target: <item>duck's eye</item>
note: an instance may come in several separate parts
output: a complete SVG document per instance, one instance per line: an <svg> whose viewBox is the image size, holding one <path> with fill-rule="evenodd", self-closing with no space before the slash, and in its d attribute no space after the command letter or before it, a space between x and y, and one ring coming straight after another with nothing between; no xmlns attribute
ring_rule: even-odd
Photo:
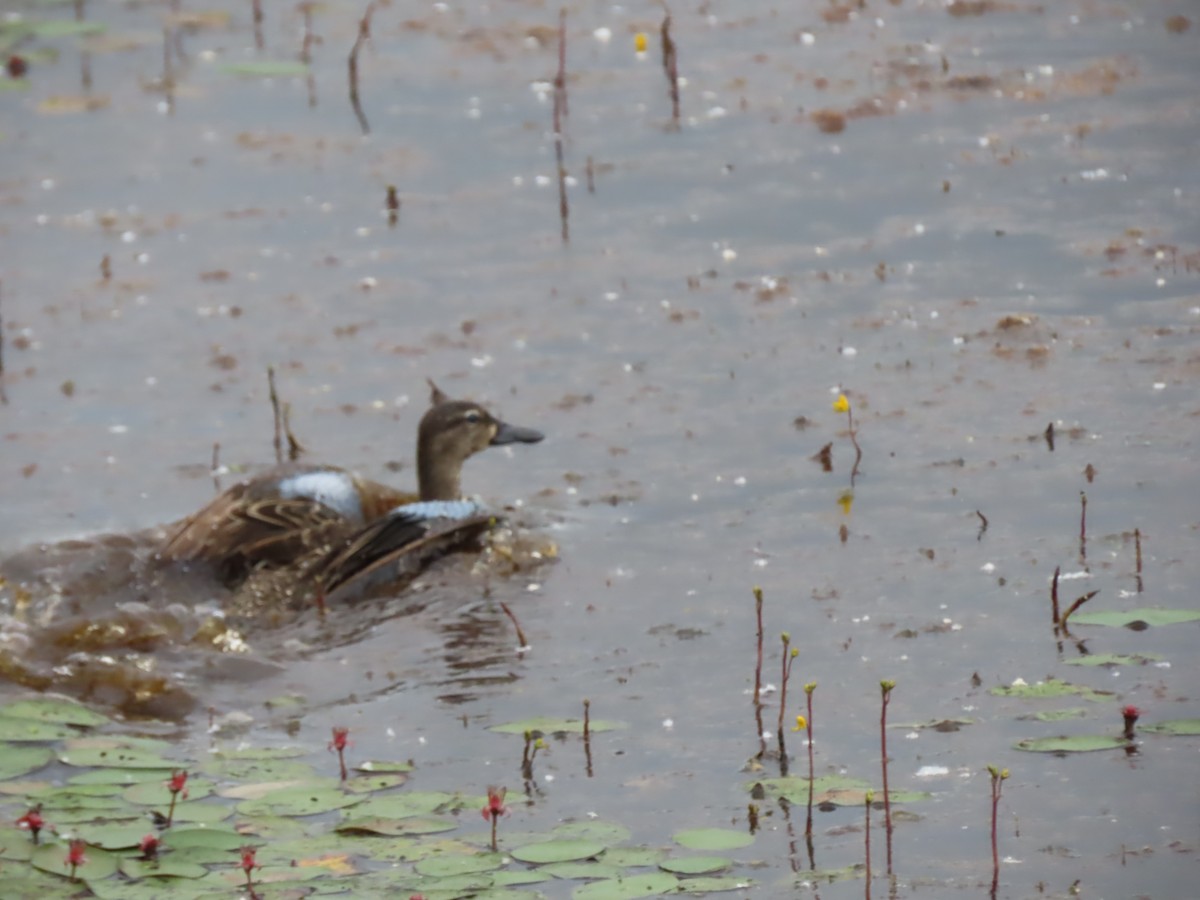
<svg viewBox="0 0 1200 900"><path fill-rule="evenodd" d="M468 423L473 424L478 424L482 419L478 411L470 411L464 416L464 420Z"/></svg>

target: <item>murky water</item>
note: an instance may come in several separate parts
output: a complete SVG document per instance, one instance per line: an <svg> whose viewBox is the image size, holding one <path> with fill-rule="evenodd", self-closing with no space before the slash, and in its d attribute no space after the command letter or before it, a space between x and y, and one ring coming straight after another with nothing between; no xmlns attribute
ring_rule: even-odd
<svg viewBox="0 0 1200 900"><path fill-rule="evenodd" d="M765 588L768 680L778 685L780 630L797 646L788 721L816 680L817 767L878 779L878 680L895 679L893 722L973 718L960 732L893 731L891 785L935 792L895 834L899 895L953 896L990 880L986 764L1007 766L1001 896L1063 895L1076 878L1099 896L1184 896L1195 846L1193 738L1147 738L1139 756L1021 754L1014 741L1069 728L1022 720L1030 706L987 694L991 686L1054 676L1115 692L1076 731L1119 732L1118 702L1138 704L1147 722L1196 715L1194 627L1073 630L1091 652L1159 653L1158 665L1076 669L1049 626L1048 583L1056 565L1088 579L1063 583L1064 600L1100 589L1086 608L1197 607L1197 334L1200 329L1199 18L1182 30L1172 3L963 4L771 5L672 10L683 90L677 129L657 51L658 9L569 7L564 149L570 240L563 243L551 104L557 60L554 13L538 6L380 6L360 66L365 138L347 101L346 58L362 10L337 5L316 14L312 96L303 78L237 78L224 64L297 57L305 29L295 9L268 9L264 52L255 52L247 4L216 2L230 17L182 34L165 90L161 6L86 4L103 36L28 42L29 87L4 93L0 219L4 379L1 544L4 613L76 587L49 620L9 623L25 661L59 688L86 694L76 646L54 641L61 611L146 627L136 670L162 687L149 711L184 716L199 742L211 709L254 716L251 741L305 740L322 753L332 724L350 725L361 753L417 759L423 788L480 791L486 783L519 782L520 743L483 727L532 715L578 715L582 702L631 728L597 737L592 776L573 744L552 745L521 827L599 812L659 845L681 826L745 824L749 759L759 748L750 702L755 651L752 585ZM154 539L117 539L187 515L214 495L211 461L243 471L272 462L266 366L273 365L307 455L408 485L426 375L550 436L542 446L472 459L465 486L495 505L518 504L521 528L559 544L559 561L510 578L490 577L468 556L445 561L408 595L247 638L246 652L222 653L195 640L221 596L208 583L123 582ZM782 896L805 859L776 808L750 852L761 896ZM820 815L816 862L830 869L862 860L857 811ZM856 476L847 418L830 407L840 390L849 396L862 457ZM500 601L516 613L534 649L520 657ZM301 714L263 705L285 693L303 697ZM389 184L402 200L394 228L383 210ZM859 895L853 882L822 887L822 897ZM1087 495L1086 560L1080 556L1081 491ZM646 59L632 50L635 31L651 34ZM832 473L811 457L832 442ZM1133 531L1144 546L1139 589ZM94 702L123 705L113 686Z"/></svg>

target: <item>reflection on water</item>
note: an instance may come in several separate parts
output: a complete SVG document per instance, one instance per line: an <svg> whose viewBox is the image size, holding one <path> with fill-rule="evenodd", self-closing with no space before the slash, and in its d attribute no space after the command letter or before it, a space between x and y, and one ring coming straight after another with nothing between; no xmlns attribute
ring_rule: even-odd
<svg viewBox="0 0 1200 900"><path fill-rule="evenodd" d="M226 606L236 602L238 589L229 590L207 568L162 564L155 555L165 532L155 528L132 535L104 535L30 547L0 562L0 677L39 690L56 690L133 716L180 720L193 711L216 682L245 683L287 670L288 663L338 648L355 647L388 620L414 615L440 599L485 593L496 581L526 577L555 554L551 541L503 526L489 535L484 546L439 559L426 571L357 597L342 598L324 614L314 608L273 610L256 618L230 613ZM481 609L446 627L445 654L459 696L470 696L473 669L509 654L515 641L501 612Z"/></svg>

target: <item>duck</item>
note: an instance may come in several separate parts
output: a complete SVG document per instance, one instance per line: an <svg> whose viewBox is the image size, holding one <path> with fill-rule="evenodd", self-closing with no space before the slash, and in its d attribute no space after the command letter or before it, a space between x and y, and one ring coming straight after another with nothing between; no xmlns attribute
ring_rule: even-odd
<svg viewBox="0 0 1200 900"><path fill-rule="evenodd" d="M294 581L316 576L326 592L407 552L415 559L436 544L478 533L492 520L477 502L463 499L460 477L466 460L490 447L537 443L545 439L541 431L504 422L475 401L451 399L431 381L431 405L419 423L416 446L418 491L412 493L364 478L351 471L331 465L292 464L280 466L235 484L171 529L155 555L162 564L207 565L227 588L236 589L255 572L296 568ZM285 573L270 581L288 581Z"/></svg>

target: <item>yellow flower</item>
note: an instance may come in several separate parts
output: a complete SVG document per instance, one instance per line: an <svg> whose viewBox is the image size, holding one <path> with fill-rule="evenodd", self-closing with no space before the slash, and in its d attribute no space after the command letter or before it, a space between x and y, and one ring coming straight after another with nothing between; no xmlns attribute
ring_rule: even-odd
<svg viewBox="0 0 1200 900"><path fill-rule="evenodd" d="M792 731L798 732L806 730L807 723L806 718L802 715L797 715L796 719L796 723Z"/></svg>
<svg viewBox="0 0 1200 900"><path fill-rule="evenodd" d="M839 413L848 412L850 409L850 404L845 394L840 393L833 404L833 410Z"/></svg>
<svg viewBox="0 0 1200 900"><path fill-rule="evenodd" d="M843 514L850 515L854 497L853 491L847 490L838 497L837 504L842 507Z"/></svg>
<svg viewBox="0 0 1200 900"><path fill-rule="evenodd" d="M640 54L646 52L648 45L648 39L646 33L640 32L635 34L634 39L635 51Z"/></svg>

